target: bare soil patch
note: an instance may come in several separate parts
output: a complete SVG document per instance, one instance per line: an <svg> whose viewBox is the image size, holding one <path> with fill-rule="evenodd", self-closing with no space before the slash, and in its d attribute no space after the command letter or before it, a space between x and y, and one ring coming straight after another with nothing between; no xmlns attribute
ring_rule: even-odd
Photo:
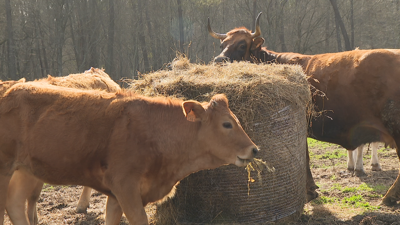
<svg viewBox="0 0 400 225"><path fill-rule="evenodd" d="M322 146L311 146L312 157L311 159L313 175L319 187L320 198L305 205L304 212L300 219L292 224L306 225L329 224L344 224L348 225L359 224L390 225L400 225L400 203L393 207L379 206L381 198L397 177L399 165L395 150L382 148L378 153L383 171L371 171L370 160L370 151L365 151L364 168L367 174L365 177L357 177L347 171L346 156L346 150L336 145ZM78 186L57 186L45 185L38 203L38 210L39 224L45 225L56 224L77 224L81 225L104 224L106 196L97 192L93 192L91 197L90 206L86 214L82 214L76 213L76 208L82 187ZM156 208L154 205L150 205L145 208L152 225L157 223L152 219ZM360 206L357 202L345 201L354 196L362 196L364 203ZM129 224L124 216L121 221L121 224ZM6 215L5 224L12 224ZM337 158L332 156L336 154Z"/></svg>

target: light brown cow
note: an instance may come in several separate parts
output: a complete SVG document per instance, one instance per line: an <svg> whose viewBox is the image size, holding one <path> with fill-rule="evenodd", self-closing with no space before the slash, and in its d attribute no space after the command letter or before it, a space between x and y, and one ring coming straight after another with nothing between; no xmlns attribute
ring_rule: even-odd
<svg viewBox="0 0 400 225"><path fill-rule="evenodd" d="M201 104L195 101L184 101L165 98L148 98L122 91L113 94L98 90L90 91L54 86L37 82L15 84L6 92L0 101L0 210L4 210L9 181L13 172L17 169L33 175L44 182L60 185L81 185L91 187L107 195L106 224L118 224L123 212L131 224L147 224L147 217L143 207L150 202L159 201L169 194L178 181L193 172L203 169L212 169L225 164L246 165L259 150L243 130L238 120L228 107L228 101L224 95L215 95L210 102Z"/></svg>
<svg viewBox="0 0 400 225"><path fill-rule="evenodd" d="M25 78L21 78L20 80L16 81L12 80L4 81L0 81L0 95L3 95L9 88L18 83L22 83L26 81Z"/></svg>
<svg viewBox="0 0 400 225"><path fill-rule="evenodd" d="M383 142L396 148L397 154L400 160L400 50L392 49L359 50L313 55L304 55L297 53L280 53L271 51L262 46L264 39L255 35L245 28L235 29L225 34L220 34L213 32L209 24L209 34L221 40L222 53L213 60L217 62L237 60L247 60L255 62L271 62L295 64L301 65L312 87L313 102L316 110L322 114L318 117L313 117L309 125L309 136L319 140L338 144L349 150L353 150L363 144L374 142ZM400 200L400 172L395 182L390 188L382 200L382 204L393 205ZM307 195L309 201L318 196L315 190L318 188L313 179L310 168L307 166ZM260 29L258 25L258 16L256 30ZM307 150L307 160L309 161L308 148Z"/></svg>
<svg viewBox="0 0 400 225"><path fill-rule="evenodd" d="M41 190L43 186L43 182L30 175L19 170L16 170L13 175L10 181L6 208L11 220L15 224L26 225L38 223L37 218L36 203L40 196ZM53 77L49 75L47 78L41 79L33 82L41 82L57 86L61 86L82 89L95 89L104 90L108 92L116 92L122 89L113 81L102 69L92 68L91 69L80 74L73 74L63 77ZM89 204L89 200L92 188L84 187L83 191L78 203L77 210L79 212L85 212ZM25 82L25 78L18 81L7 81L0 85L1 95L12 86L21 82ZM25 213L25 205L26 199L28 204L26 216Z"/></svg>

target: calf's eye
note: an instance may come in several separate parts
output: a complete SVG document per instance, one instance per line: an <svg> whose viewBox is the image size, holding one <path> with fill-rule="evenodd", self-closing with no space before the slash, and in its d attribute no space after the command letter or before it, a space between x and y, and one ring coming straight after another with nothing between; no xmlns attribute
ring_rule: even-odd
<svg viewBox="0 0 400 225"><path fill-rule="evenodd" d="M231 129L233 128L232 124L229 122L225 122L222 124L224 128Z"/></svg>

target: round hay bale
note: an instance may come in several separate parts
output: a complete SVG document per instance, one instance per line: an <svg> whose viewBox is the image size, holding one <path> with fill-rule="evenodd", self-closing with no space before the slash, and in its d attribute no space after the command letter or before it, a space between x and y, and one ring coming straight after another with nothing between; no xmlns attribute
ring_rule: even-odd
<svg viewBox="0 0 400 225"><path fill-rule="evenodd" d="M244 62L227 64L223 66L215 65L200 65L190 64L188 60L180 62L179 66L167 71L159 71L144 75L142 80L132 81L131 88L145 95L151 96L164 95L207 102L211 96L218 93L223 93L227 95L231 110L236 114L245 130L253 140L260 148L259 158L275 168L274 172L263 170L259 175L257 171L250 171L250 176L245 168L233 166L223 166L213 170L205 170L192 174L181 181L177 188L175 196L157 207L156 220L158 224L220 224L227 223L252 224L273 221L286 222L298 219L306 201L306 165L307 107L310 102L310 93L308 84L301 68L297 66L279 65L257 65Z"/></svg>

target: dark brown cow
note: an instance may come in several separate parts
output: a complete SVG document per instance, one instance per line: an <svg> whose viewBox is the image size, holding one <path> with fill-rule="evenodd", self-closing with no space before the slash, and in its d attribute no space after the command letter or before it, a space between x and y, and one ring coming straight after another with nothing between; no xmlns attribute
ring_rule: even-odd
<svg viewBox="0 0 400 225"><path fill-rule="evenodd" d="M353 150L363 144L374 142L383 142L392 146L400 146L400 61L399 50L388 49L366 50L358 50L336 53L313 55L304 55L296 53L279 53L268 50L262 46L264 39L253 35L246 29L241 28L241 32L236 32L237 28L224 35L216 35L209 26L210 35L221 39L223 49L220 55L215 58L215 62L238 60L250 60L254 62L271 62L297 64L302 66L312 87L313 101L316 112L321 112L321 116L312 118L309 128L309 136L319 140L338 144L349 150ZM383 198L382 203L386 205L394 205L400 198L400 174L394 183ZM315 184L308 166L307 192L309 200L317 197L316 188L318 188ZM238 51L235 47L240 43L246 43L246 52ZM400 150L396 147L397 153L400 159ZM307 159L309 160L307 149Z"/></svg>
<svg viewBox="0 0 400 225"><path fill-rule="evenodd" d="M43 186L43 182L30 175L19 170L16 170L13 175L10 181L6 208L11 220L14 224L25 225L34 224L38 223L37 218L36 203L40 196L41 190ZM73 74L63 77L55 77L49 76L46 78L34 81L37 82L47 83L52 85L90 90L91 89L95 89L104 90L108 92L116 92L122 89L101 69L92 68L83 73L77 74ZM77 212L85 212L89 204L89 200L92 188L84 187L77 206ZM7 81L0 83L0 94L2 95L12 86L18 83L25 82L25 79L21 79L17 81ZM27 208L27 212L25 215L25 206L26 200L28 204Z"/></svg>
<svg viewBox="0 0 400 225"><path fill-rule="evenodd" d="M228 107L228 101L224 95L216 95L207 103L203 103L164 98L148 98L129 92L121 91L114 94L96 90L90 91L55 86L38 82L19 83L10 88L0 100L0 210L4 212L8 186L11 176L16 169L31 174L44 182L60 185L81 185L91 187L107 195L106 224L118 224L123 212L131 224L147 224L148 220L143 206L151 202L159 201L170 194L177 182L189 174L202 169L211 169L227 164L234 164L238 166L245 166L259 150L243 130L238 120Z"/></svg>

